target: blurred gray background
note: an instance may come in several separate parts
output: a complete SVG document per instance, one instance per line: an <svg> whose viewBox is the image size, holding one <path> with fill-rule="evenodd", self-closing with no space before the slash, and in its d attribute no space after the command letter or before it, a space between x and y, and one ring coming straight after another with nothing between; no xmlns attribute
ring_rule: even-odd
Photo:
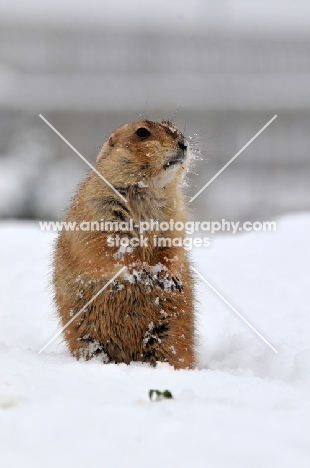
<svg viewBox="0 0 310 468"><path fill-rule="evenodd" d="M1 218L61 219L79 183L86 177L89 167L38 117L41 112L92 164L106 137L121 124L147 117L151 120L171 119L196 143L195 163L188 180L188 195L192 197L250 139L277 113L278 117L192 204L192 217L199 219L219 219L242 220L271 219L284 213L310 209L310 127L310 2L296 1L150 0L83 1L79 0L25 0L13 1L3 0L0 5L0 214Z"/></svg>

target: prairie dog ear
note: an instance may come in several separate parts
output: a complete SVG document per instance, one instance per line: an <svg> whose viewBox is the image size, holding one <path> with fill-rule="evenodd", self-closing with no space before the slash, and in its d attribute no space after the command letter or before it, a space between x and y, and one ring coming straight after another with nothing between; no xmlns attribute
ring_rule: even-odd
<svg viewBox="0 0 310 468"><path fill-rule="evenodd" d="M109 138L108 143L110 147L114 147L115 145L114 134L112 134Z"/></svg>

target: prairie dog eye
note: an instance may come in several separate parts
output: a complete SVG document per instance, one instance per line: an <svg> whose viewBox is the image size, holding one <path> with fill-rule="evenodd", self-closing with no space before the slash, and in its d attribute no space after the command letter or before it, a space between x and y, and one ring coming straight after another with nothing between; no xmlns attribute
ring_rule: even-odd
<svg viewBox="0 0 310 468"><path fill-rule="evenodd" d="M147 128L141 127L137 129L136 132L135 132L138 137L142 138L146 138L150 136L151 134L151 133Z"/></svg>

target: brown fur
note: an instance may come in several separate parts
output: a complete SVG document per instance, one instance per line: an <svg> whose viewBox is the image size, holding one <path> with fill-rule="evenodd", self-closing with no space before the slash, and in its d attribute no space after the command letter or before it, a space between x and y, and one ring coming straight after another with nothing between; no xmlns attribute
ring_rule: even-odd
<svg viewBox="0 0 310 468"><path fill-rule="evenodd" d="M149 239L149 246L133 248L131 252L121 252L119 247L108 247L107 238L116 234L104 231L86 232L81 231L62 231L57 241L53 277L56 303L63 326L125 265L127 269L92 302L64 331L64 337L72 354L78 358L83 357L88 359L99 354L104 362L127 363L134 361L147 362L155 366L157 361L168 362L176 368L193 368L195 364L194 341L194 311L193 284L187 252L181 247L154 247L152 240L154 232L144 232ZM169 122L158 123L145 121L125 125L113 133L103 147L97 159L96 168L129 202L125 203L93 170L81 187L67 215L66 221L126 221L132 218L135 223L151 219L162 221L186 221L186 212L181 187L182 180L189 157L183 135ZM173 232L169 231L155 233L160 237L184 237L183 231ZM142 139L134 132L141 127L148 129L152 135ZM120 237L138 237L138 233L128 231L119 233ZM174 165L166 164L177 157L185 160Z"/></svg>

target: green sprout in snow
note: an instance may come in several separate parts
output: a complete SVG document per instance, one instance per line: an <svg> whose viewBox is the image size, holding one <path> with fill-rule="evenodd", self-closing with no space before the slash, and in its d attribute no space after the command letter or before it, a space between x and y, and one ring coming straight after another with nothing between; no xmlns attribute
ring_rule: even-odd
<svg viewBox="0 0 310 468"><path fill-rule="evenodd" d="M149 389L149 396L150 400L156 400L169 399L173 398L172 393L168 390L164 390L163 392L158 390L151 389L150 391ZM153 397L154 394L154 399Z"/></svg>

